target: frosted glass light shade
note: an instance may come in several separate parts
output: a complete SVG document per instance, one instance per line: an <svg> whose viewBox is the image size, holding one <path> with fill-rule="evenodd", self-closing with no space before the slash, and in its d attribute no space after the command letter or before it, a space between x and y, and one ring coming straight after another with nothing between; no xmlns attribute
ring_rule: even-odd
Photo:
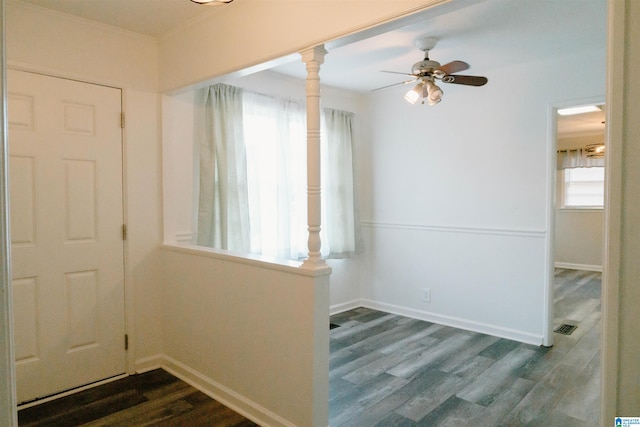
<svg viewBox="0 0 640 427"><path fill-rule="evenodd" d="M411 90L406 93L404 98L409 102L414 105L422 95L423 87L422 83L419 83Z"/></svg>
<svg viewBox="0 0 640 427"><path fill-rule="evenodd" d="M429 105L434 105L440 102L443 95L442 89L436 85L433 81L429 80L425 83L428 92L428 96L427 100Z"/></svg>

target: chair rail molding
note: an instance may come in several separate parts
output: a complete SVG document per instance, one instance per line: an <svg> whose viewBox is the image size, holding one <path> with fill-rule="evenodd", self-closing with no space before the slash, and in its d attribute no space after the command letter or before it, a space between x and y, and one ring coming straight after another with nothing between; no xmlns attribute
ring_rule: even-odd
<svg viewBox="0 0 640 427"><path fill-rule="evenodd" d="M508 229L484 227L473 227L451 226L421 224L399 223L390 223L371 221L361 221L362 227L385 229L410 230L432 232L474 234L521 237L538 238L545 238L547 235L547 229L542 229L538 230L534 229Z"/></svg>

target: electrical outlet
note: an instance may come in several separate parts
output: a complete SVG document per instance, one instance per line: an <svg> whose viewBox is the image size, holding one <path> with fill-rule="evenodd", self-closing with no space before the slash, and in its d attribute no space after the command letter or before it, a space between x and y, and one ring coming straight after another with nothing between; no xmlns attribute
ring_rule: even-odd
<svg viewBox="0 0 640 427"><path fill-rule="evenodd" d="M421 291L423 291L423 301L426 302L431 302L431 289L429 288L425 288Z"/></svg>

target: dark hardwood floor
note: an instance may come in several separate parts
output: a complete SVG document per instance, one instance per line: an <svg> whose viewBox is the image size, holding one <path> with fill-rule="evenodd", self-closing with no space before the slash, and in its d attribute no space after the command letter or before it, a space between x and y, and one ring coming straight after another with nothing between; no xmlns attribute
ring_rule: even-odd
<svg viewBox="0 0 640 427"><path fill-rule="evenodd" d="M157 369L146 373L135 375L33 407L18 411L19 426L58 426L62 427L79 426L179 426L246 427L257 425L163 370Z"/></svg>
<svg viewBox="0 0 640 427"><path fill-rule="evenodd" d="M332 316L331 323L341 325L330 332L330 426L488 426L598 426L599 398L600 273L566 270L557 270L555 277L555 324L565 323L579 326L570 336L555 334L555 345L551 348L540 347L362 308Z"/></svg>
<svg viewBox="0 0 640 427"><path fill-rule="evenodd" d="M540 347L362 308L332 316L331 323L339 326L330 331L330 423L331 427L412 426L598 426L599 411L600 351L600 273L556 269L555 282L555 323L578 325L571 335L556 335L554 348ZM136 375L40 405L19 411L19 425L24 426L251 426L256 425L163 370L156 370L144 374Z"/></svg>

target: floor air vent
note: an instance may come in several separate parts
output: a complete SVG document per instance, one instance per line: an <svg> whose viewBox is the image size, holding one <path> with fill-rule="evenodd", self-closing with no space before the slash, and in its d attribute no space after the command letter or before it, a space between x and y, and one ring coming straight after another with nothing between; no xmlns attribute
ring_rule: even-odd
<svg viewBox="0 0 640 427"><path fill-rule="evenodd" d="M565 335L569 335L578 327L575 325L563 324L554 330L555 333L557 333Z"/></svg>
<svg viewBox="0 0 640 427"><path fill-rule="evenodd" d="M332 323L330 323L330 330L334 329L339 327L340 325Z"/></svg>

